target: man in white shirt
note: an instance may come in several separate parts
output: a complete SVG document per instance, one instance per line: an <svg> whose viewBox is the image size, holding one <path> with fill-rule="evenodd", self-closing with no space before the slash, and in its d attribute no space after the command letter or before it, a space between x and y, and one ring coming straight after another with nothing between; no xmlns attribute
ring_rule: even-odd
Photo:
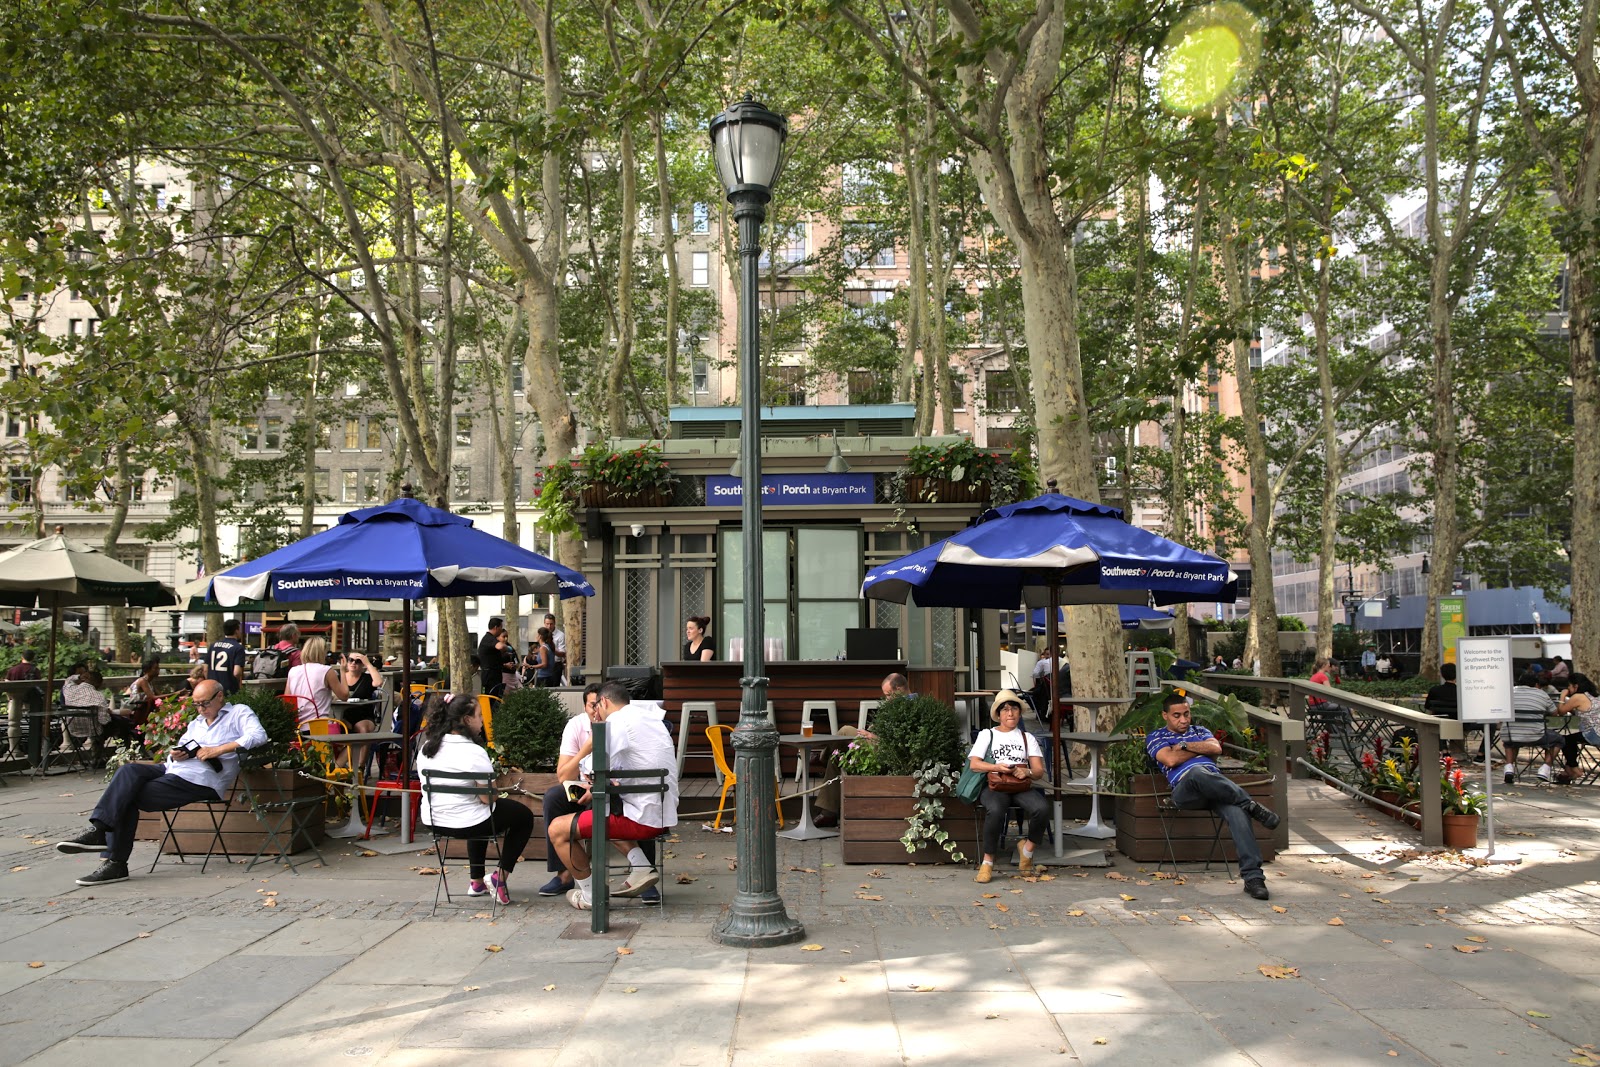
<svg viewBox="0 0 1600 1067"><path fill-rule="evenodd" d="M130 763L120 767L90 816L91 829L75 838L57 843L57 851L65 853L99 852L105 861L92 873L76 880L79 885L92 886L125 880L140 812L168 810L199 801L220 801L226 797L239 771L239 751L263 745L269 739L253 711L245 704L224 704L224 690L219 682L207 678L195 686L193 703L198 713L169 753L165 765Z"/></svg>
<svg viewBox="0 0 1600 1067"><path fill-rule="evenodd" d="M651 841L677 822L678 790L675 753L671 736L662 721L663 709L653 702L632 702L625 686L618 682L607 682L600 688L597 720L605 723L608 766L617 771L666 770L665 793L633 792L619 794L623 814L609 813L605 828L610 841ZM592 902L590 857L580 841L593 836L593 814L587 793L580 801L585 807L575 815L556 819L547 826L550 844L572 874L574 886L567 894L568 901L577 910L588 910ZM656 885L660 876L640 848L629 850L631 871L618 895L634 895ZM580 761L592 755L593 735L577 753ZM625 779L624 784L647 784L648 779Z"/></svg>
<svg viewBox="0 0 1600 1067"><path fill-rule="evenodd" d="M547 613L544 619L544 626L551 633L552 645L554 656L554 663L560 670L562 684L566 684L567 676L567 640L564 631L557 628L555 615Z"/></svg>

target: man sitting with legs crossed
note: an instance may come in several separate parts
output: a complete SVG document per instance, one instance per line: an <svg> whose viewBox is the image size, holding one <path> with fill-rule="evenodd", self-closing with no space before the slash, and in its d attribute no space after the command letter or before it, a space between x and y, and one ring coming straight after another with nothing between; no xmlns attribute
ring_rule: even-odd
<svg viewBox="0 0 1600 1067"><path fill-rule="evenodd" d="M1164 770L1171 789L1173 806L1183 810L1209 809L1223 818L1235 845L1244 892L1261 901L1270 898L1262 868L1262 857L1250 824L1252 817L1270 830L1279 826L1280 816L1251 799L1244 789L1221 773L1213 758L1222 754L1222 745L1208 729L1191 724L1191 709L1185 695L1175 691L1164 697L1162 713L1165 727L1150 732L1146 738L1147 752Z"/></svg>
<svg viewBox="0 0 1600 1067"><path fill-rule="evenodd" d="M617 682L607 682L600 690L597 720L606 724L606 746L609 766L616 771L666 770L666 793L640 792L614 794L613 811L607 818L606 831L609 840L639 842L653 839L677 822L678 788L673 741L659 715L659 706L632 704L626 687ZM593 811L587 805L580 813L556 820L549 828L549 841L571 873L575 885L566 896L575 909L589 910L592 900L592 875L589 855L580 841L593 837ZM628 856L632 868L621 892L628 894L638 893L658 882L660 877L641 848L633 847ZM593 736L579 750L580 760L592 754ZM625 779L621 784L639 784L642 779ZM590 803L586 793L580 803ZM614 811L620 800L621 814Z"/></svg>

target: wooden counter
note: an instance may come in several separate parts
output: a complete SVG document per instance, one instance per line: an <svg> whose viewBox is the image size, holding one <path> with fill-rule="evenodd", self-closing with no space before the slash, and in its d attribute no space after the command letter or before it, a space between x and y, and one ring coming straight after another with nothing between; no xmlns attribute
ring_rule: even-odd
<svg viewBox="0 0 1600 1067"><path fill-rule="evenodd" d="M838 704L840 725L856 725L861 700L881 700L882 678L891 673L905 673L915 678L902 661L825 660L821 661L786 661L767 664L768 698L773 704L779 733L800 733L802 701L814 699L833 700ZM662 663L664 704L671 733L676 739L681 706L684 701L716 701L719 724L737 726L741 698L742 662L714 661L670 661ZM709 775L714 770L699 716L692 725L685 775ZM783 773L793 776L795 754L779 749ZM953 680L952 671L938 672ZM828 729L824 720L819 729Z"/></svg>

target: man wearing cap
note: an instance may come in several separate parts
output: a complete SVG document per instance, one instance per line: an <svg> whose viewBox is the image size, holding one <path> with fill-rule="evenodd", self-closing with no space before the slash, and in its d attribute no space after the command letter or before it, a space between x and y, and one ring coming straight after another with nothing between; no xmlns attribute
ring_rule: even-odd
<svg viewBox="0 0 1600 1067"><path fill-rule="evenodd" d="M1048 816L1048 805L1043 793L1033 786L1044 777L1044 757L1037 740L1019 727L1025 706L1021 697L1012 690L1000 690L991 705L991 719L997 726L979 733L969 753L969 767L972 771L1016 780L1017 791L996 789L987 784L978 800L985 813L983 836L984 855L975 879L979 884L991 881L993 863L1012 803L1020 806L1028 820L1027 836L1018 843L1017 867L1024 873L1032 869L1035 844L1044 837Z"/></svg>
<svg viewBox="0 0 1600 1067"><path fill-rule="evenodd" d="M1244 892L1258 900L1268 900L1269 894L1262 869L1262 857L1249 820L1254 819L1271 830L1279 826L1280 816L1251 799L1245 790L1222 773L1212 758L1221 755L1222 746L1208 729L1192 724L1191 711L1186 695L1176 689L1164 698L1162 712L1164 727L1150 732L1146 738L1147 753L1162 767L1168 780L1174 806L1184 810L1209 809L1224 819L1235 845Z"/></svg>

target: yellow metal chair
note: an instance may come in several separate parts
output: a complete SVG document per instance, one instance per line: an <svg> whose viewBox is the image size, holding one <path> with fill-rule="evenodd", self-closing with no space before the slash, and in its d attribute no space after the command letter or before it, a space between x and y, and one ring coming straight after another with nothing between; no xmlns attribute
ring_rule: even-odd
<svg viewBox="0 0 1600 1067"><path fill-rule="evenodd" d="M720 829L727 796L730 789L737 785L737 780L732 767L728 761L725 748L727 736L732 733L733 728L725 725L714 725L705 729L714 762L723 779L717 816L712 828ZM779 829L784 828L785 824L781 806L781 799L778 795L780 777L774 769L774 793Z"/></svg>
<svg viewBox="0 0 1600 1067"><path fill-rule="evenodd" d="M494 707L502 701L500 697L489 695L478 695L478 702L483 721L485 737L487 742L492 745L494 740L493 721Z"/></svg>

